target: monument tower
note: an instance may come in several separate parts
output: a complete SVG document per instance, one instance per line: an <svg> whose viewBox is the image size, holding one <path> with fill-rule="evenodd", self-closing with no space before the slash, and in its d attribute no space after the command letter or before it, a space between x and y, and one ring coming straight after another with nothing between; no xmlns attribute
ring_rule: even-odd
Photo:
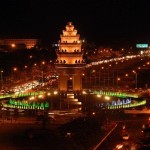
<svg viewBox="0 0 150 150"><path fill-rule="evenodd" d="M61 93L61 91L65 91L68 93L72 93L76 91L81 91L82 89L82 76L84 69L85 65L85 61L83 59L83 50L81 49L82 43L83 42L79 39L81 35L77 34L77 31L72 23L73 22L68 22L67 26L66 24L66 29L62 31L62 34L60 35L60 39L58 43L59 44L59 48L57 51L57 58L55 66L59 76L59 89Z"/></svg>

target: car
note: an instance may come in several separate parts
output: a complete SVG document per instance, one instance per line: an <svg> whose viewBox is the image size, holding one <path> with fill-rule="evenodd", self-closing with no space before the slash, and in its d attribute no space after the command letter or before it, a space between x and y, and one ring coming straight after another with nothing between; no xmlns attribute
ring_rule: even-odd
<svg viewBox="0 0 150 150"><path fill-rule="evenodd" d="M143 124L142 127L142 131L145 132L150 132L150 123L145 123L147 124Z"/></svg>
<svg viewBox="0 0 150 150"><path fill-rule="evenodd" d="M128 132L127 132L123 134L122 137L123 140L129 140L130 136Z"/></svg>
<svg viewBox="0 0 150 150"><path fill-rule="evenodd" d="M116 145L115 149L112 150L115 150L123 149L123 144L120 144Z"/></svg>

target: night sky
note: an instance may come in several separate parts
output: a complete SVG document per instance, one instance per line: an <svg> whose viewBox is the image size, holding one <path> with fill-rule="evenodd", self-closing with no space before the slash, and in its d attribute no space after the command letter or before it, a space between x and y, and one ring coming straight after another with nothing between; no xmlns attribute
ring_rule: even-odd
<svg viewBox="0 0 150 150"><path fill-rule="evenodd" d="M149 0L75 0L12 0L1 0L0 7L0 37L6 36L8 35L17 37L21 36L35 38L42 38L47 40L51 42L57 42L59 39L63 29L64 29L67 22L71 21L75 26L82 38L90 42L95 42L96 44L111 43L115 41L126 41L130 42L137 41L150 41L150 4Z"/></svg>

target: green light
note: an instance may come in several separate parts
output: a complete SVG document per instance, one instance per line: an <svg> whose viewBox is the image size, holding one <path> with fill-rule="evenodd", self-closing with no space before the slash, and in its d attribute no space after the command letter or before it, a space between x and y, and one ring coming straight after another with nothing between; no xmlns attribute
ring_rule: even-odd
<svg viewBox="0 0 150 150"><path fill-rule="evenodd" d="M28 102L24 100L21 101L21 100L10 99L8 102L8 104L3 104L4 107L11 107L18 108L33 109L33 108L36 109L40 109L49 108L49 103L47 102Z"/></svg>
<svg viewBox="0 0 150 150"><path fill-rule="evenodd" d="M99 94L109 96L113 96L123 98L129 97L138 98L138 95L134 94L130 94L117 92L113 92L109 91L111 92L107 91L103 91L102 90L98 91L93 91L94 94Z"/></svg>

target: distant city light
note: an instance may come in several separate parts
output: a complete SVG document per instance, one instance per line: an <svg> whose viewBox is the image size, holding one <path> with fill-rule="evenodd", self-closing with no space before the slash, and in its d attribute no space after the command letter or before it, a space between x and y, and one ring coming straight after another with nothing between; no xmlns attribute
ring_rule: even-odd
<svg viewBox="0 0 150 150"><path fill-rule="evenodd" d="M10 46L14 48L16 45L14 44L10 44L12 45Z"/></svg>
<svg viewBox="0 0 150 150"><path fill-rule="evenodd" d="M143 54L145 52L142 51L139 53Z"/></svg>

